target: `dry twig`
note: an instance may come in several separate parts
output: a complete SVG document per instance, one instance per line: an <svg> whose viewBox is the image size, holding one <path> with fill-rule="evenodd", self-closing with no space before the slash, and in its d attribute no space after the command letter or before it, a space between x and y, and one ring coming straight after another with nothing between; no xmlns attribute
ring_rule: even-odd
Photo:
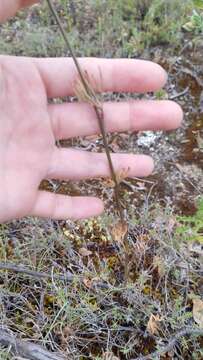
<svg viewBox="0 0 203 360"><path fill-rule="evenodd" d="M201 336L203 335L203 329L187 328L186 329L179 332L169 339L168 343L164 346L162 347L158 350L152 353L145 356L141 356L136 358L131 360L144 360L159 359L160 357L161 356L172 350L180 339L181 338L189 335L198 336L196 337Z"/></svg>
<svg viewBox="0 0 203 360"><path fill-rule="evenodd" d="M182 92L172 95L169 97L169 100L174 100L178 98L187 94L189 90L189 87L186 87Z"/></svg>
<svg viewBox="0 0 203 360"><path fill-rule="evenodd" d="M48 5L56 21L65 42L73 60L79 75L80 81L79 85L80 91L80 95L90 104L91 104L96 114L100 130L103 138L103 142L110 169L112 179L113 179L115 186L114 190L116 206L121 220L123 223L124 219L123 211L120 199L120 188L114 168L109 149L108 144L104 123L104 117L103 106L90 83L88 78L88 74L84 74L76 57L70 43L63 26L51 0L47 0Z"/></svg>
<svg viewBox="0 0 203 360"><path fill-rule="evenodd" d="M69 272L62 274L53 274L53 270L49 275L49 273L33 271L26 268L22 265L18 265L10 263L0 263L0 271L3 270L20 274L28 276L39 279L45 280L49 279L53 281L55 280L68 282L72 282L73 280L77 280L81 282L82 283L84 283L84 277L79 275L75 275ZM96 283L96 286L100 288L107 289L109 288L109 285L101 281L101 282Z"/></svg>
<svg viewBox="0 0 203 360"><path fill-rule="evenodd" d="M0 270L3 270L26 275L36 278L43 279L48 279L52 280L52 279L70 282L71 281L72 281L74 277L75 276L70 273L64 274L54 274L54 275L42 272L38 272L27 269L23 266L21 265L17 265L9 263L0 263Z"/></svg>
<svg viewBox="0 0 203 360"><path fill-rule="evenodd" d="M5 347L9 347L13 353L21 357L31 360L65 360L65 357L58 354L51 353L46 350L42 347L33 343L23 340L17 339L15 335L3 329L0 329L0 344Z"/></svg>

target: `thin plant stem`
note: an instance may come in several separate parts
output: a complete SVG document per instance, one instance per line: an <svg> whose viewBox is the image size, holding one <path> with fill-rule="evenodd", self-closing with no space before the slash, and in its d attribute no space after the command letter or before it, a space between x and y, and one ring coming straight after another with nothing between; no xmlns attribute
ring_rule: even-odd
<svg viewBox="0 0 203 360"><path fill-rule="evenodd" d="M103 138L103 142L110 169L111 175L115 185L114 189L115 201L116 205L120 218L123 223L124 220L124 216L122 207L120 199L120 187L113 164L111 156L108 145L108 143L104 123L104 114L102 105L98 99L96 94L89 83L86 79L82 71L79 63L77 57L76 57L63 26L53 4L51 0L47 0L47 2L51 12L53 15L59 28L65 42L73 60L79 75L80 80L86 93L88 98L89 98L97 117L98 122L101 133Z"/></svg>

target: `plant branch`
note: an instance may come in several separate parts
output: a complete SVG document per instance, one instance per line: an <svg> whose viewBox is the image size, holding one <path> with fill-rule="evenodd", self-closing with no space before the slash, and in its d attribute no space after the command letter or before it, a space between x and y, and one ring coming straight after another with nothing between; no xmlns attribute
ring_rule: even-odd
<svg viewBox="0 0 203 360"><path fill-rule="evenodd" d="M179 332L169 339L168 343L166 345L162 347L158 350L152 353L145 356L141 356L135 359L131 359L134 360L147 360L156 359L170 351L176 344L180 339L182 337L184 337L188 335L198 336L202 336L203 334L203 329L187 328L186 329Z"/></svg>
<svg viewBox="0 0 203 360"><path fill-rule="evenodd" d="M79 75L81 83L85 92L86 97L91 105L92 105L97 117L98 122L101 133L103 138L103 142L110 169L112 179L113 179L115 186L114 191L115 189L115 200L118 211L122 222L124 219L123 211L120 199L120 188L114 168L109 149L108 144L104 123L104 114L102 105L93 89L88 81L84 75L82 71L79 63L70 44L70 43L63 26L53 4L51 0L47 0L48 5L56 21L65 42L73 60Z"/></svg>
<svg viewBox="0 0 203 360"><path fill-rule="evenodd" d="M43 279L52 279L66 281L71 282L75 276L70 273L62 275L63 274L54 274L54 275L42 272L38 272L27 269L23 266L21 265L17 265L9 263L0 263L0 270L3 270L26 275L36 278Z"/></svg>
<svg viewBox="0 0 203 360"><path fill-rule="evenodd" d="M55 354L47 351L47 350L40 346L36 344L23 340L17 339L15 335L1 328L0 329L0 344L5 347L9 347L13 353L21 357L31 360L65 360L65 357L58 354Z"/></svg>
<svg viewBox="0 0 203 360"><path fill-rule="evenodd" d="M49 274L49 273L33 271L26 268L22 265L18 265L10 263L0 263L0 271L3 270L32 277L35 278L45 280L49 279L52 280L56 280L68 282L72 282L73 280L77 280L83 283L84 277L79 275L75 275L69 272L62 274ZM98 288L109 289L109 285L101 282L96 284Z"/></svg>

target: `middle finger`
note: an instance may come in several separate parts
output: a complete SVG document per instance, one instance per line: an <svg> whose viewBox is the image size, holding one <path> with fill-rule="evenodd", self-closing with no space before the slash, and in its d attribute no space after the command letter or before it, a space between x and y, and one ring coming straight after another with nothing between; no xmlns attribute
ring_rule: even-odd
<svg viewBox="0 0 203 360"><path fill-rule="evenodd" d="M125 131L156 130L168 130L177 128L180 124L183 117L183 113L181 107L176 103L172 101L162 100L163 101L143 100L137 100L135 101L122 102L118 103L112 102L107 102L103 104L104 116L104 120L106 131L111 132L116 131L120 132ZM65 103L63 104L54 104L48 105L48 110L53 129L54 135L56 139L62 139L71 137L92 135L100 133L98 122L95 112L91 105L84 103Z"/></svg>

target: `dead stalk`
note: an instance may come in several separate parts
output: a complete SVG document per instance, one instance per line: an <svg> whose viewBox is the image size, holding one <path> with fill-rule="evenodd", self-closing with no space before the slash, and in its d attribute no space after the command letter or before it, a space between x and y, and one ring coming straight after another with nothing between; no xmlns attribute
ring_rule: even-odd
<svg viewBox="0 0 203 360"><path fill-rule="evenodd" d="M53 4L51 0L47 0L47 2L51 12L55 19L64 40L73 60L79 75L79 82L76 86L76 95L84 101L88 102L93 108L95 112L98 122L99 127L102 135L103 140L103 144L105 149L106 154L112 179L114 183L114 194L116 209L120 218L120 222L125 226L127 226L125 220L124 213L120 196L120 181L118 181L117 175L114 168L111 156L109 149L105 127L104 122L104 113L102 104L95 91L92 85L87 73L83 73L78 60L71 46L67 35L62 24ZM129 271L129 251L128 236L128 232L126 232L123 240L123 244L125 251L124 267L125 269L125 279L127 282Z"/></svg>
<svg viewBox="0 0 203 360"><path fill-rule="evenodd" d="M90 83L87 78L84 74L77 59L71 46L67 35L62 24L53 4L51 0L47 0L48 5L56 21L65 42L73 60L77 70L81 84L80 85L80 89L82 87L83 97L85 97L86 101L91 104L96 114L100 130L103 138L103 142L110 169L111 175L115 185L114 190L116 207L120 217L121 221L124 222L124 216L122 207L120 199L120 186L117 180L116 172L115 172L111 156L109 149L104 123L104 117L103 106Z"/></svg>
<svg viewBox="0 0 203 360"><path fill-rule="evenodd" d="M36 278L41 279L48 279L53 280L51 279L69 282L71 282L73 281L75 277L71 273L63 274L51 274L43 272L39 272L28 269L21 265L18 265L10 263L0 263L0 270L3 270L16 273L25 275Z"/></svg>
<svg viewBox="0 0 203 360"><path fill-rule="evenodd" d="M37 360L65 360L65 356L60 354L52 353L48 351L44 348L34 343L29 342L25 340L18 339L16 335L12 333L12 332L2 328L0 328L0 345L4 347L8 347L12 352L18 356L18 358L24 359Z"/></svg>

